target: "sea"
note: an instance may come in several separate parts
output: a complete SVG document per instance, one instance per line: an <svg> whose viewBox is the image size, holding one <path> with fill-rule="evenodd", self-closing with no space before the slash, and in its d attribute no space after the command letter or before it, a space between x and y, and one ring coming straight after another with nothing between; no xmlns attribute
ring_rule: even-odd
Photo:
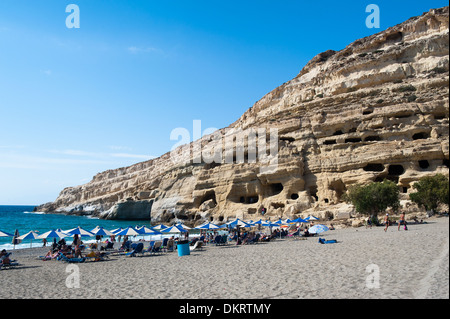
<svg viewBox="0 0 450 319"><path fill-rule="evenodd" d="M135 227L138 226L144 226L151 227L150 220L135 221L111 220L105 220L88 216L81 216L57 214L49 214L41 212L33 212L35 206L4 206L0 205L0 230L13 235L17 229L20 235L24 235L30 231L34 231L42 234L50 230L57 229L68 230L79 226L89 231L93 229L98 225L108 230L113 230L120 227L125 228L129 226ZM8 250L35 247L43 247L42 239L30 240L24 240L16 245L12 245L13 237L0 237L0 250L4 249ZM82 238L84 243L95 242L95 238ZM132 240L149 239L149 235L144 236L137 236ZM157 240L157 234L151 238ZM50 243L53 239L48 240Z"/></svg>

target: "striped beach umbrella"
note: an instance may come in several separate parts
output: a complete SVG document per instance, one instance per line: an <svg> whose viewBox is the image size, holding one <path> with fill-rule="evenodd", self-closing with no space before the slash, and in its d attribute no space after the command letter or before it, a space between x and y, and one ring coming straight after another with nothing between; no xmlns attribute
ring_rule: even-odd
<svg viewBox="0 0 450 319"><path fill-rule="evenodd" d="M121 227L111 230L112 233L116 235L118 235L116 234L124 229Z"/></svg>
<svg viewBox="0 0 450 319"><path fill-rule="evenodd" d="M290 221L290 223L307 223L308 221L299 217L300 218L297 218L293 220Z"/></svg>
<svg viewBox="0 0 450 319"><path fill-rule="evenodd" d="M228 223L227 224L229 227L234 228L239 227L237 226L242 227L248 227L249 224L245 222L238 218L235 219L235 220Z"/></svg>
<svg viewBox="0 0 450 319"><path fill-rule="evenodd" d="M168 226L161 224L159 224L159 225L151 227L153 230L161 231L162 230L166 228L168 228Z"/></svg>
<svg viewBox="0 0 450 319"><path fill-rule="evenodd" d="M208 222L199 226L195 227L195 229L206 230L216 230L221 228L221 227L215 224Z"/></svg>
<svg viewBox="0 0 450 319"><path fill-rule="evenodd" d="M141 235L137 230L130 226L116 233L116 236L132 236Z"/></svg>
<svg viewBox="0 0 450 319"><path fill-rule="evenodd" d="M309 222L311 221L315 221L320 219L314 216L310 215L304 219Z"/></svg>
<svg viewBox="0 0 450 319"><path fill-rule="evenodd" d="M7 233L0 230L0 237L12 237L15 235Z"/></svg>
<svg viewBox="0 0 450 319"><path fill-rule="evenodd" d="M91 230L90 232L97 236L97 235L102 236L112 236L116 235L112 232L108 230L107 230L102 227L97 226L97 227Z"/></svg>
<svg viewBox="0 0 450 319"><path fill-rule="evenodd" d="M23 240L30 240L30 249L32 246L32 240L37 239L38 239L39 234L33 231L31 231L23 235L18 237L18 239Z"/></svg>
<svg viewBox="0 0 450 319"><path fill-rule="evenodd" d="M165 234L168 233L184 233L188 231L182 227L178 225L174 225L174 226L169 227L162 230L161 229L161 233Z"/></svg>
<svg viewBox="0 0 450 319"><path fill-rule="evenodd" d="M94 234L84 229L79 226L77 227L69 230L63 231L68 234L69 234L69 236L79 235L80 236L91 237L95 236Z"/></svg>
<svg viewBox="0 0 450 319"><path fill-rule="evenodd" d="M51 231L46 232L42 234L37 237L39 239L55 238L59 238L70 237L70 235L64 232L60 232L55 230L51 230Z"/></svg>

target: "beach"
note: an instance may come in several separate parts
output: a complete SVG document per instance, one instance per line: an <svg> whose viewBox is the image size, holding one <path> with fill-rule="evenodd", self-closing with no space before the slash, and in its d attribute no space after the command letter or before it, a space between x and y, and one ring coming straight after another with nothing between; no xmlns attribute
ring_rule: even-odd
<svg viewBox="0 0 450 319"><path fill-rule="evenodd" d="M322 233L319 238L327 240L336 239L338 243L320 244L317 237L311 237L304 240L282 239L249 245L237 246L233 244L225 246L206 245L204 249L192 251L190 255L179 257L176 251L157 255L146 254L141 257L112 256L106 261L71 264L60 261L42 261L35 258L48 252L48 247L14 250L12 257L21 264L15 268L0 271L2 286L0 298L5 299L19 298L34 299L64 298L85 299L119 298L132 299L150 298L155 299L270 299L274 298L289 299L409 299L413 298L440 299L449 299L449 217L429 218L425 224L409 224L407 231L392 225L385 233L383 226L370 229L363 227L332 230ZM66 284L76 269L79 274L79 288Z"/></svg>

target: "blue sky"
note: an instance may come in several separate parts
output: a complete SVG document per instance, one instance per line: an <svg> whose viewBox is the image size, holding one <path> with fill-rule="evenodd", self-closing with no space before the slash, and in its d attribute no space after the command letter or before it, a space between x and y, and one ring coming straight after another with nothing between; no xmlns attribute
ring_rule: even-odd
<svg viewBox="0 0 450 319"><path fill-rule="evenodd" d="M378 32L431 9L446 6L449 2L436 0L424 1L335 1L220 1L66 0L0 0L0 204L38 204L55 200L62 188L87 183L97 172L129 165L167 153L176 142L170 139L170 132L177 127L187 128L191 133L193 120L202 120L202 130L210 127L223 128L235 121L258 100L273 89L296 76L307 62L317 54L329 49L340 50L357 39ZM365 7L373 2L380 7L380 29L367 29ZM65 7L72 3L78 5L80 12L80 28L67 29Z"/></svg>

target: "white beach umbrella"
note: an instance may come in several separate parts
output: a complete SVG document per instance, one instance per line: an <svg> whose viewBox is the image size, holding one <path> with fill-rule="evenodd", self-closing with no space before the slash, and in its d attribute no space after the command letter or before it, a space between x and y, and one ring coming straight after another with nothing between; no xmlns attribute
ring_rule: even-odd
<svg viewBox="0 0 450 319"><path fill-rule="evenodd" d="M18 237L18 239L23 240L30 240L30 249L32 246L32 240L37 239L38 239L39 234L33 231L31 231L23 235Z"/></svg>
<svg viewBox="0 0 450 319"><path fill-rule="evenodd" d="M230 227L234 228L239 226L240 227L247 227L249 224L245 222L238 218L235 219L235 220L228 223L226 224Z"/></svg>
<svg viewBox="0 0 450 319"><path fill-rule="evenodd" d="M181 227L186 230L188 230L193 229L187 226L182 223L177 223L176 225Z"/></svg>
<svg viewBox="0 0 450 319"><path fill-rule="evenodd" d="M162 233L158 231L147 227L145 226L140 227L142 228L136 229L140 234L145 235L150 235L150 239L152 235L158 235Z"/></svg>

